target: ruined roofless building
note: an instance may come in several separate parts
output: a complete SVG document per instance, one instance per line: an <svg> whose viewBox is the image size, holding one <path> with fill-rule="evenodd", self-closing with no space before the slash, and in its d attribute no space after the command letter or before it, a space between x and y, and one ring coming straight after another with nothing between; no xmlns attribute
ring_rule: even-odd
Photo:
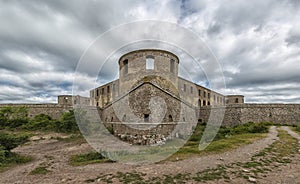
<svg viewBox="0 0 300 184"><path fill-rule="evenodd" d="M162 50L145 49L143 50L137 50L123 55L119 60L119 79L98 87L90 91L91 105L103 108L107 105L126 93L131 90L133 86L137 84L143 77L145 82L148 80L154 82L154 80L150 79L150 76L158 76L168 82L170 86L163 86L162 83L156 83L165 90L174 94L179 93L183 96L188 96L192 99L184 99L192 105L196 107L214 106L221 105L239 103L244 103L244 96L240 95L235 95L225 96L221 94L182 78L178 76L178 71L179 59L177 56L170 52ZM179 90L177 91L172 91L173 87Z"/></svg>
<svg viewBox="0 0 300 184"><path fill-rule="evenodd" d="M98 87L90 91L90 102L92 106L97 106L100 110L100 115L101 119L112 132L114 134L125 139L130 142L136 144L153 144L171 136L177 136L181 134L185 134L192 129L193 123L198 121L197 113L199 112L200 107L215 106L224 106L226 101L231 102L237 100L228 100L224 95L189 81L178 76L179 58L174 54L168 51L152 49L144 49L130 52L120 57L119 62L119 79ZM180 122L186 122L186 125L182 125L178 126ZM239 97L238 102L244 101ZM130 134L130 137L123 137ZM179 130L174 132L175 128Z"/></svg>

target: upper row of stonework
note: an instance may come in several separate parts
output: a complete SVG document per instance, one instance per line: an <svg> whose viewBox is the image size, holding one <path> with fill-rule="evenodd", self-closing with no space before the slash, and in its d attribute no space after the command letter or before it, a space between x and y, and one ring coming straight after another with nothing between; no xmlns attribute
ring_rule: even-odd
<svg viewBox="0 0 300 184"><path fill-rule="evenodd" d="M161 50L145 49L147 50L139 50L127 53L120 58L119 61L120 77L124 76L129 73L143 72L145 71L152 72L154 71L164 73L171 73L177 75L178 73L178 69L179 59L176 55L172 53L167 51Z"/></svg>

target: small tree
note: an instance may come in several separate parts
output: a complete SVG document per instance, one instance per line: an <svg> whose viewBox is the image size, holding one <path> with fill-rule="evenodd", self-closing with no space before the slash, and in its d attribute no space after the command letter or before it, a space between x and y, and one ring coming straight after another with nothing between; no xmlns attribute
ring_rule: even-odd
<svg viewBox="0 0 300 184"><path fill-rule="evenodd" d="M63 113L63 114L60 119L60 122L58 126L58 131L63 132L75 132L79 130L77 125L75 117L74 112L75 111L71 110L68 112Z"/></svg>

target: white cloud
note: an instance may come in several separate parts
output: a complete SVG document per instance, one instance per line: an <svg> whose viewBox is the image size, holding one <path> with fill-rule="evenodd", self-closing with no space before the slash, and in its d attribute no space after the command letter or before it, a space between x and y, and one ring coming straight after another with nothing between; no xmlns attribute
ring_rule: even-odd
<svg viewBox="0 0 300 184"><path fill-rule="evenodd" d="M80 0L68 1L39 1L35 0L23 1L11 1L0 1L0 42L5 44L0 44L0 102L55 102L58 94L72 94L72 84L77 63L85 50L97 36L116 26L130 22L144 20L159 20L177 23L191 30L204 40L218 59L223 69L227 87L226 94L244 94L248 102L300 102L299 88L300 84L300 32L299 28L300 16L300 3L295 0L254 0L249 3L248 1L230 0L205 1L191 0L141 1L137 0L87 1ZM87 67L86 73L78 74L79 85L77 91L86 96L96 80L91 78ZM101 76L101 83L116 78L115 64L107 64ZM183 68L190 73L185 75L202 84L206 84L206 80L199 73L199 68L189 69ZM181 61L181 63L188 63L191 61ZM148 34L159 34L154 31Z"/></svg>

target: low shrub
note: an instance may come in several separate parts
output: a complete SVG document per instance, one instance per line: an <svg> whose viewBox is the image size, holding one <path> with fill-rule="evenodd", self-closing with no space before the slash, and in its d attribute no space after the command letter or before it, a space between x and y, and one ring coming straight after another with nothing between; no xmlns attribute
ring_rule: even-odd
<svg viewBox="0 0 300 184"><path fill-rule="evenodd" d="M79 130L76 120L75 115L73 110L71 110L71 111L63 113L63 114L60 119L60 120L56 122L57 129L55 129L59 132L63 132L67 133L74 132L78 132Z"/></svg>
<svg viewBox="0 0 300 184"><path fill-rule="evenodd" d="M56 125L55 124L51 117L47 115L43 114L38 114L26 124L23 124L22 128L26 129L27 130L55 130Z"/></svg>
<svg viewBox="0 0 300 184"><path fill-rule="evenodd" d="M107 161L110 161L100 153L96 152L90 152L85 154L73 155L70 160L70 161L72 165L82 165L94 163L99 163Z"/></svg>
<svg viewBox="0 0 300 184"><path fill-rule="evenodd" d="M16 164L25 163L30 161L33 159L30 157L22 156L15 153L11 152L12 149L28 141L28 136L22 135L9 134L0 132L0 171L2 171L2 169L8 166Z"/></svg>
<svg viewBox="0 0 300 184"><path fill-rule="evenodd" d="M300 132L300 124L298 124L295 129L296 131Z"/></svg>
<svg viewBox="0 0 300 184"><path fill-rule="evenodd" d="M4 148L2 149L9 151L18 146L19 145L20 145L28 141L29 136L27 135L19 135L3 133L1 131L0 136L0 146Z"/></svg>
<svg viewBox="0 0 300 184"><path fill-rule="evenodd" d="M267 122L263 122L257 123L250 122L242 125L237 125L233 127L219 127L211 125L207 125L206 127L202 125L197 125L194 132L191 136L189 140L189 141L198 142L202 137L205 128L206 132L205 138L205 141L218 140L223 139L230 136L239 134L254 133L264 133L268 132L268 126L271 124ZM215 133L217 130L217 134Z"/></svg>

